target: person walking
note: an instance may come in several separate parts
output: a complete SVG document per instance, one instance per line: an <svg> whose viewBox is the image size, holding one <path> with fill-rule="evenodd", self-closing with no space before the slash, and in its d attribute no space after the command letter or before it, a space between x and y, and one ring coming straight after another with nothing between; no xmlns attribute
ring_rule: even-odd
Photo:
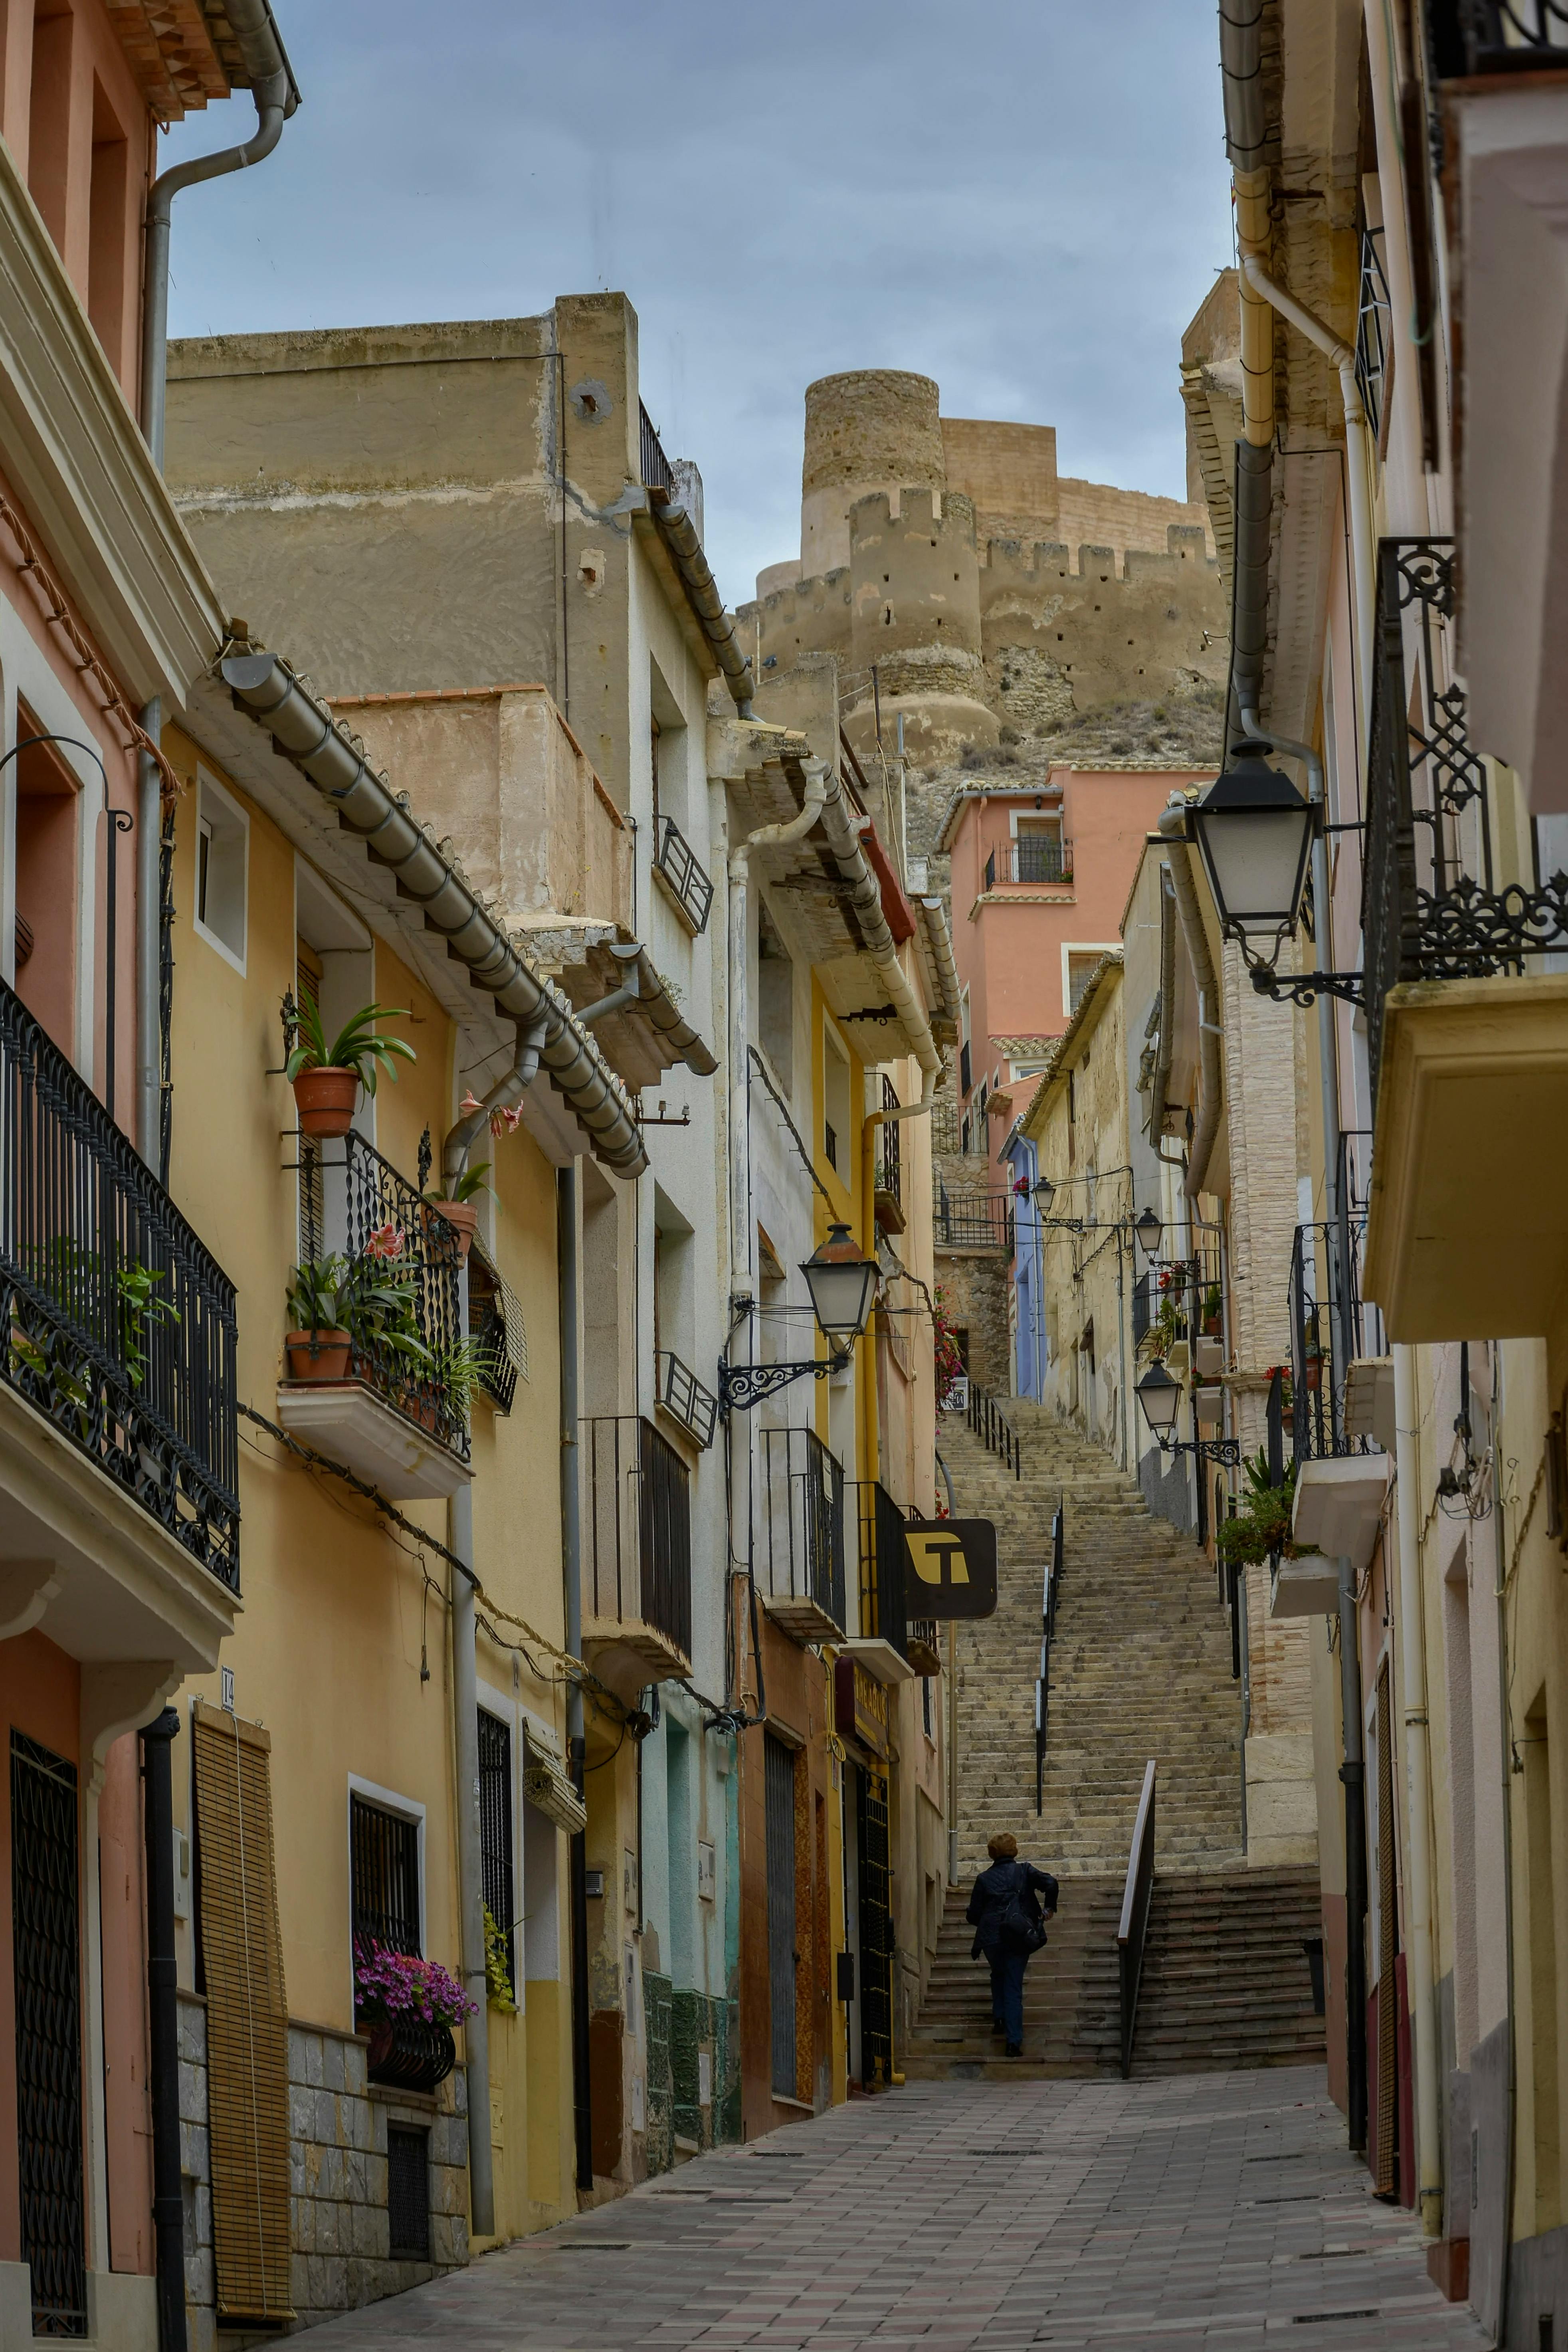
<svg viewBox="0 0 1568 2352"><path fill-rule="evenodd" d="M1007 2057L1023 2055L1023 1983L1028 1958L1047 1941L1046 1919L1055 1914L1059 1891L1057 1878L1017 1858L1017 1843L1012 1832L994 1833L987 1843L992 1865L977 1876L965 1916L975 1930L971 1958L985 1957L990 1965L994 2031L1005 2034Z"/></svg>

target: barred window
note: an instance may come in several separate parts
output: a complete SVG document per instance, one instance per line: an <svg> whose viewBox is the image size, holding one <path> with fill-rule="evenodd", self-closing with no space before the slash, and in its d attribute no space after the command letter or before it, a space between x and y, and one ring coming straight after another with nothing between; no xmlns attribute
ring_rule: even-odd
<svg viewBox="0 0 1568 2352"><path fill-rule="evenodd" d="M413 1956L421 1955L418 1835L417 1822L388 1811L353 1792L351 1796L351 1863L353 1941Z"/></svg>
<svg viewBox="0 0 1568 2352"><path fill-rule="evenodd" d="M478 1715L480 1810L481 1880L484 1903L501 1936L510 1991L515 2000L517 1984L513 1859L512 1748L510 1727L506 1722L480 1708Z"/></svg>

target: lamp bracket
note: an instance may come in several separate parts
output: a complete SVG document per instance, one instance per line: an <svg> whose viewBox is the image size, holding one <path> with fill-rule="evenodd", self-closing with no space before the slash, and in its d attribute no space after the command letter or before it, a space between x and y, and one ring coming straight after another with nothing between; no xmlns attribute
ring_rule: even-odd
<svg viewBox="0 0 1568 2352"><path fill-rule="evenodd" d="M802 1377L825 1378L847 1369L852 1359L847 1351L826 1358L791 1363L731 1366L722 1357L719 1365L720 1411L726 1418L731 1410L747 1411Z"/></svg>
<svg viewBox="0 0 1568 2352"><path fill-rule="evenodd" d="M1364 1007L1366 1000L1364 974L1319 971L1282 979L1268 964L1255 963L1248 966L1254 990L1272 1001L1307 1007L1323 993L1335 996L1357 1007Z"/></svg>
<svg viewBox="0 0 1568 2352"><path fill-rule="evenodd" d="M1240 1440L1235 1437L1192 1441L1171 1441L1162 1437L1158 1441L1161 1453L1178 1456L1190 1451L1201 1460L1206 1457L1225 1466L1238 1469L1241 1465Z"/></svg>

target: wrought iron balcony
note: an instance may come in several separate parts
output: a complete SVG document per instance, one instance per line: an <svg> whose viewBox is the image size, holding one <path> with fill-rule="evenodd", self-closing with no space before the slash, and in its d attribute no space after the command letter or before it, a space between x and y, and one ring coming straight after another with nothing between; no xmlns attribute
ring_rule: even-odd
<svg viewBox="0 0 1568 2352"><path fill-rule="evenodd" d="M666 889L692 936L700 936L707 927L713 894L713 884L674 821L668 815L660 815L656 822L652 869Z"/></svg>
<svg viewBox="0 0 1568 2352"><path fill-rule="evenodd" d="M950 1195L944 1184L939 1186L934 1237L937 1245L952 1247L984 1247L1011 1250L1014 1237L1013 1196L1005 1192L960 1192Z"/></svg>
<svg viewBox="0 0 1568 2352"><path fill-rule="evenodd" d="M1057 836L1026 835L1002 845L989 854L984 873L984 887L988 892L994 889L999 882L1016 884L1052 884L1071 881L1073 874L1072 844Z"/></svg>
<svg viewBox="0 0 1568 2352"><path fill-rule="evenodd" d="M658 1404L687 1430L700 1447L706 1449L711 1444L719 1409L719 1400L672 1351L660 1351L656 1358L656 1395Z"/></svg>
<svg viewBox="0 0 1568 2352"><path fill-rule="evenodd" d="M904 1529L907 1517L879 1481L860 1481L854 1484L858 1559L858 1615L860 1637L879 1639L889 1643L900 1658L907 1657L909 1632L906 1613Z"/></svg>
<svg viewBox="0 0 1568 2352"><path fill-rule="evenodd" d="M1453 682L1449 632L1455 614L1455 551L1451 539L1383 540L1379 550L1375 651L1368 760L1366 844L1362 916L1369 1063L1375 1100L1387 994L1398 982L1469 979L1525 971L1532 958L1568 948L1568 875L1498 885L1486 769L1468 739L1464 689ZM1417 691L1413 698L1405 659L1406 630L1414 633Z"/></svg>
<svg viewBox="0 0 1568 2352"><path fill-rule="evenodd" d="M1366 1213L1348 1209L1337 1222L1300 1224L1294 1236L1289 1288L1291 1350L1291 1399L1289 1423L1296 1461L1370 1451L1368 1438L1351 1434L1346 1426L1345 1383L1350 1365L1360 1358L1383 1354L1382 1321L1375 1305L1363 1305L1361 1274L1366 1235Z"/></svg>
<svg viewBox="0 0 1568 2352"><path fill-rule="evenodd" d="M0 1377L231 1591L239 1591L235 1287L99 1101L10 987L0 982L0 1308L8 1333Z"/></svg>
<svg viewBox="0 0 1568 2352"><path fill-rule="evenodd" d="M875 1212L878 1223L886 1230L900 1234L905 1230L906 1218L902 1196L901 1124L896 1119L885 1118L878 1129L874 1181ZM881 1082L881 1099L884 1111L897 1110L900 1099L897 1089L885 1074Z"/></svg>
<svg viewBox="0 0 1568 2352"><path fill-rule="evenodd" d="M404 1294L406 1316L372 1311L353 1327L348 1373L466 1465L470 1448L464 1386L452 1378L459 1329L461 1251L457 1228L421 1192L430 1167L428 1133L421 1144L420 1185L413 1184L356 1132L325 1140L299 1136L300 1262L340 1254L372 1279Z"/></svg>
<svg viewBox="0 0 1568 2352"><path fill-rule="evenodd" d="M1443 79L1568 68L1568 7L1560 0L1429 0L1428 31L1436 74Z"/></svg>
<svg viewBox="0 0 1568 2352"><path fill-rule="evenodd" d="M770 1613L800 1641L837 1641L846 1633L846 1554L843 1471L838 1461L809 1428L785 1428L762 1432L762 1475L756 1525L758 1583Z"/></svg>
<svg viewBox="0 0 1568 2352"><path fill-rule="evenodd" d="M637 1415L586 1418L581 1425L583 1585L585 1638L626 1648L653 1670L651 1678L690 1670L692 1614L689 1472L674 1447L651 1423Z"/></svg>

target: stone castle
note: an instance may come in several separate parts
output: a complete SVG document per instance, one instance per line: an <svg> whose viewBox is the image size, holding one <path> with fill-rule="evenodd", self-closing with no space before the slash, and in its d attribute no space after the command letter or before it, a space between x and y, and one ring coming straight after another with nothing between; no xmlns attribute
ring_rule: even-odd
<svg viewBox="0 0 1568 2352"><path fill-rule="evenodd" d="M1058 476L1054 427L942 417L938 384L924 375L871 369L823 379L806 389L801 556L761 572L755 599L736 614L763 692L832 656L845 733L864 759L879 738L890 750L902 718L906 757L931 778L959 761L1015 744L1050 744L1093 710L1212 701L1226 675L1227 600L1204 506ZM1147 743L1123 749L1147 765Z"/></svg>

